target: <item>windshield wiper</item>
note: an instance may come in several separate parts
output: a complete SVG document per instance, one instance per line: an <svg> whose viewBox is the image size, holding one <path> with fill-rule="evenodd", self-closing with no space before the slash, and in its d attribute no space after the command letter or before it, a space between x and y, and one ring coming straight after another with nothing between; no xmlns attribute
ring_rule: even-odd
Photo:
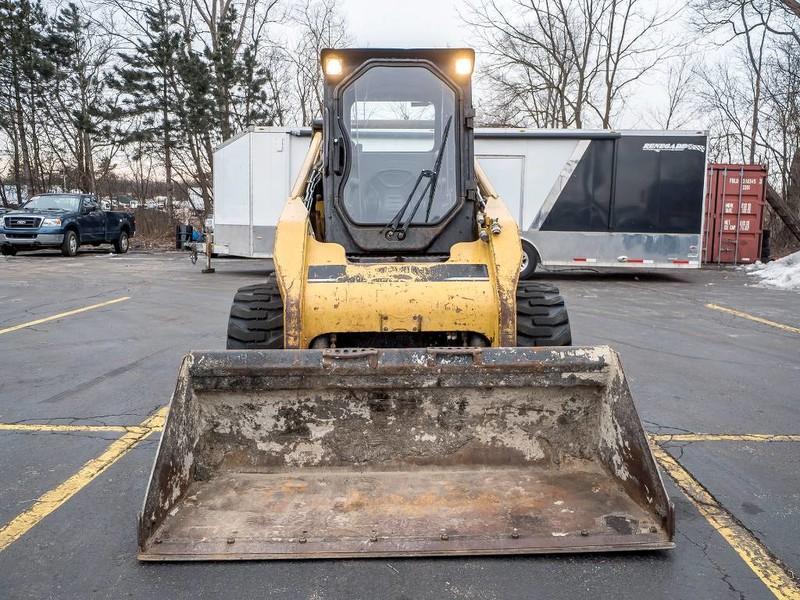
<svg viewBox="0 0 800 600"><path fill-rule="evenodd" d="M433 169L422 169L407 199L391 221L385 225L382 231L387 239L395 238L402 241L406 237L406 233L427 194L427 202L425 222L429 221L439 173L452 120L452 114L448 119L444 128L440 148L434 164ZM427 178L427 184L422 190L412 210L407 219L403 222L403 217L411 203L423 178Z"/></svg>

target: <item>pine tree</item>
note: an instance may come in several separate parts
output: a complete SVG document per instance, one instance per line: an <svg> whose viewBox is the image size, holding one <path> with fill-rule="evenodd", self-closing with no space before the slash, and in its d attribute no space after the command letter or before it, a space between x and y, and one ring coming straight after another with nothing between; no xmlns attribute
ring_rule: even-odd
<svg viewBox="0 0 800 600"><path fill-rule="evenodd" d="M27 194L34 194L45 186L40 150L39 131L42 126L41 108L45 92L46 81L52 73L52 66L46 58L46 41L45 37L46 19L41 4L27 0L0 0L0 98L0 128L5 131L12 143L14 176L18 201L23 198L23 184L27 185Z"/></svg>
<svg viewBox="0 0 800 600"><path fill-rule="evenodd" d="M178 117L180 98L176 67L181 47L181 36L176 27L178 18L163 0L156 0L155 5L144 8L143 33L134 41L134 51L119 54L122 64L116 67L110 82L111 87L123 95L122 105L113 112L115 119L136 118L137 125L133 131L116 130L126 143L135 143L139 147L157 146L162 156L168 190L168 204L171 210L174 197L173 153L177 144L177 136L180 125Z"/></svg>
<svg viewBox="0 0 800 600"><path fill-rule="evenodd" d="M95 153L95 142L104 138L109 131L106 121L108 117L103 108L106 90L106 70L111 52L111 43L90 20L83 18L77 5L71 2L51 21L49 40L51 58L56 67L52 101L56 102L52 108L50 116L60 129L63 143L70 149L77 167L78 186L85 191L96 192Z"/></svg>

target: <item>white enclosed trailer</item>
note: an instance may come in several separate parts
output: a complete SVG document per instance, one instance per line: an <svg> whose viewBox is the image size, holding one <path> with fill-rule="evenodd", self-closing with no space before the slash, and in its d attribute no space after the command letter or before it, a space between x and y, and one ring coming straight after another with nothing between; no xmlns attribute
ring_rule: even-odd
<svg viewBox="0 0 800 600"><path fill-rule="evenodd" d="M306 155L311 137L311 130L270 127L253 127L224 142L213 151L214 179L213 183L214 199L214 250L217 254L243 257L272 258L275 228L292 185Z"/></svg>
<svg viewBox="0 0 800 600"><path fill-rule="evenodd" d="M475 133L475 155L520 226L528 275L537 265L552 267L698 268L700 264L707 136L705 132L477 129ZM306 154L312 132L308 129L272 128L251 128L218 147L214 153L215 252L246 257L271 257L275 227L291 187Z"/></svg>

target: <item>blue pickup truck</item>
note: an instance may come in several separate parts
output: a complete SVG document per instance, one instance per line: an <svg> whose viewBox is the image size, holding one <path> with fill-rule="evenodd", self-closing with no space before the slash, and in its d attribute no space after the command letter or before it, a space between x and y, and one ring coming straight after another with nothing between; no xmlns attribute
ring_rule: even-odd
<svg viewBox="0 0 800 600"><path fill-rule="evenodd" d="M135 235L135 220L133 214L119 211L103 211L96 197L86 194L52 193L34 196L21 208L5 213L0 218L0 250L4 256L14 255L19 251L59 248L64 256L75 256L80 245L87 244L94 246L102 244L112 244L116 253L128 252L131 237Z"/></svg>

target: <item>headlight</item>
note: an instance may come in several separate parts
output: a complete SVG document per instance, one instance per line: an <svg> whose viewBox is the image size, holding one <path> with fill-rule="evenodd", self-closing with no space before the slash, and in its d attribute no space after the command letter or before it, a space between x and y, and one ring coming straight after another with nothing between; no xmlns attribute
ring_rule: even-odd
<svg viewBox="0 0 800 600"><path fill-rule="evenodd" d="M43 227L61 226L61 219L59 218L46 218L42 221L41 226Z"/></svg>
<svg viewBox="0 0 800 600"><path fill-rule="evenodd" d="M473 68L473 60L469 57L461 57L456 59L455 64L455 70L458 75L463 76L468 76L472 74Z"/></svg>
<svg viewBox="0 0 800 600"><path fill-rule="evenodd" d="M333 76L333 77L341 75L343 71L343 64L341 59L332 55L331 57L326 58L324 68L325 66L325 74L328 76Z"/></svg>

